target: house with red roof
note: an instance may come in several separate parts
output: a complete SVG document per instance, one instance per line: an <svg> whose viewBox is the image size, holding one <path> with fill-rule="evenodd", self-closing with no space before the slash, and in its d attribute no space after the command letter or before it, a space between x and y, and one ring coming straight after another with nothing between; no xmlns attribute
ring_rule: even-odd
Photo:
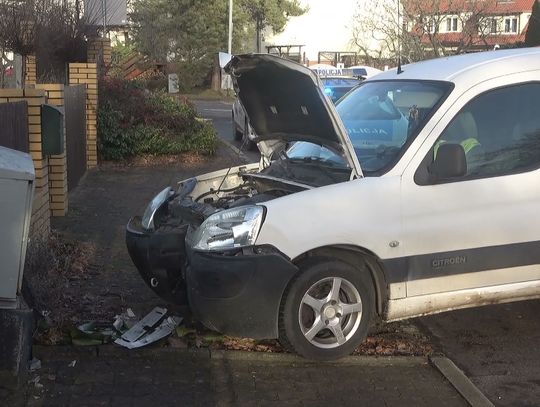
<svg viewBox="0 0 540 407"><path fill-rule="evenodd" d="M529 19L531 15L533 5L535 0L402 0L404 27L410 34L418 38L423 45L432 49L435 55L441 55L452 53L470 52L508 47L511 47L524 41Z"/></svg>

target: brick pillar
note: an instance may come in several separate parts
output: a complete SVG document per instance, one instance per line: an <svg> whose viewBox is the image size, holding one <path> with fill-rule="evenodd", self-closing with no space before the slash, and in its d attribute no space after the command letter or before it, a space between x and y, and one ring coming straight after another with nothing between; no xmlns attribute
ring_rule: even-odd
<svg viewBox="0 0 540 407"><path fill-rule="evenodd" d="M109 66L110 66L112 57L112 51L111 42L109 38L92 38L88 40L87 57L87 63L96 63L100 72L104 74Z"/></svg>
<svg viewBox="0 0 540 407"><path fill-rule="evenodd" d="M34 55L30 55L26 57L25 66L26 64L25 75L25 86L30 87L35 86L37 82L37 77L36 58Z"/></svg>
<svg viewBox="0 0 540 407"><path fill-rule="evenodd" d="M60 155L53 155L49 156L49 180L50 202L51 215L54 217L61 216L65 216L68 210L68 195L67 170L66 139L64 139L64 153ZM47 98L47 103L62 108L64 107L64 84L38 84L35 89L40 89L45 91ZM64 126L64 135L66 134Z"/></svg>
<svg viewBox="0 0 540 407"><path fill-rule="evenodd" d="M0 103L11 102L26 101L28 105L29 150L33 160L35 169L35 188L31 222L30 229L30 236L46 238L50 232L50 210L49 187L49 179L48 158L42 154L41 137L41 105L46 102L46 96L44 90L32 89L0 89Z"/></svg>
<svg viewBox="0 0 540 407"><path fill-rule="evenodd" d="M98 84L97 67L95 63L69 63L69 85L86 84L86 122L87 144L87 168L89 169L97 167L97 114L98 92Z"/></svg>

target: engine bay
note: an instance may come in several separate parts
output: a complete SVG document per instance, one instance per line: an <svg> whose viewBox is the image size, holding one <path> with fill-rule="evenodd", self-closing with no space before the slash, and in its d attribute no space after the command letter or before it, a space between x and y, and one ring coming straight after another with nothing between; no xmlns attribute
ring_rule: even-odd
<svg viewBox="0 0 540 407"><path fill-rule="evenodd" d="M253 164L235 167L203 175L180 182L176 191L156 214L156 229L161 225L171 226L188 223L192 226L197 227L209 216L216 212L227 209L266 202L286 195L321 186L349 180L350 171L342 168L333 168L311 160L279 160L274 161L260 171L258 164Z"/></svg>

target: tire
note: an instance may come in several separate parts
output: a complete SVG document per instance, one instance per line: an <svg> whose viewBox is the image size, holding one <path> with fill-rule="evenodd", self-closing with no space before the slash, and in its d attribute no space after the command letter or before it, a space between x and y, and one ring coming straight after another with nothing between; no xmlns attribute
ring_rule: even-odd
<svg viewBox="0 0 540 407"><path fill-rule="evenodd" d="M234 111L232 114L232 132L234 140L239 141L241 141L243 137L243 132L240 131L237 126L235 120Z"/></svg>
<svg viewBox="0 0 540 407"><path fill-rule="evenodd" d="M348 355L365 339L374 310L375 297L373 284L370 273L365 267L357 268L336 259L319 257L309 259L300 265L300 274L289 285L284 295L280 309L279 322L279 340L284 347L297 353L306 358L316 360L334 360ZM339 291L334 290L339 286Z"/></svg>
<svg viewBox="0 0 540 407"><path fill-rule="evenodd" d="M255 143L249 139L245 132L242 138L242 142L243 150L252 151L256 150L256 143Z"/></svg>

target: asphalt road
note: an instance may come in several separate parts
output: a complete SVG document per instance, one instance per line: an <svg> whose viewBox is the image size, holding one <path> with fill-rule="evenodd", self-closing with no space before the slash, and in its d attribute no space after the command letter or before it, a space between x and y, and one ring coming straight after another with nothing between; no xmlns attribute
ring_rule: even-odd
<svg viewBox="0 0 540 407"><path fill-rule="evenodd" d="M242 146L242 142L234 140L232 126L232 103L223 101L201 101L197 100L193 102L199 113L203 117L212 120L219 137L224 140L240 149ZM259 161L259 156L258 149L254 151L249 151L243 150L243 153L249 158L251 162L255 162Z"/></svg>
<svg viewBox="0 0 540 407"><path fill-rule="evenodd" d="M451 312L417 319L414 321L428 332L440 351L450 358L496 406L540 406L540 301L526 301L509 304L494 305ZM242 144L234 140L232 132L231 113L231 103L219 101L196 101L195 104L201 115L212 120L221 138L240 148ZM254 161L258 161L258 154L254 152L244 152Z"/></svg>

